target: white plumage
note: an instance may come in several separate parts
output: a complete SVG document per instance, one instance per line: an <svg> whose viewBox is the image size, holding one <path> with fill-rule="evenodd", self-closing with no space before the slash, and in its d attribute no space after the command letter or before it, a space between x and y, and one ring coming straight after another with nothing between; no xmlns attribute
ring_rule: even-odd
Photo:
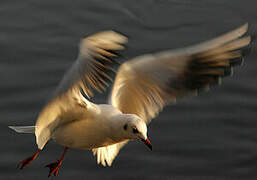
<svg viewBox="0 0 257 180"><path fill-rule="evenodd" d="M171 102L175 102L179 98L191 94L195 95L199 92L209 90L210 86L217 84L222 77L231 74L231 67L241 63L242 59L242 48L247 47L251 40L250 36L241 37L247 32L248 25L246 24L237 29L212 40L191 47L175 50L170 50L158 53L140 56L124 63L119 69L113 85L110 104L102 105L98 105L89 101L89 98L93 96L93 90L103 92L111 80L109 72L114 72L112 67L113 57L117 56L115 51L124 49L123 44L127 42L127 37L112 31L105 31L88 37L82 40L80 46L80 52L77 60L66 74L57 89L53 97L41 112L35 126L36 141L39 149L43 149L46 143L51 139L55 140L59 144L67 148L84 149L91 149L97 157L97 162L103 165L111 165L121 148L130 140L142 140L150 147L147 137L147 130L146 126L161 110L165 105ZM12 127L11 128L18 132L33 132L33 127ZM83 97L82 90L87 97Z"/></svg>

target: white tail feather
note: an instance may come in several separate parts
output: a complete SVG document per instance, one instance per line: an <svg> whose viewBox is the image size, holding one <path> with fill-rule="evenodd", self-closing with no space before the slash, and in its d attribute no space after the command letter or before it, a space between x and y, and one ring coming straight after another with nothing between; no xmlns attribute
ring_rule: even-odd
<svg viewBox="0 0 257 180"><path fill-rule="evenodd" d="M7 126L10 128L19 133L35 133L35 126Z"/></svg>

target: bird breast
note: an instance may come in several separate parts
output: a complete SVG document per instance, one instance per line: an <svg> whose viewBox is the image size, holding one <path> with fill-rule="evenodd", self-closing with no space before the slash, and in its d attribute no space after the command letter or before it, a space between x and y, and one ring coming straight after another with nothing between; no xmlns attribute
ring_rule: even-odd
<svg viewBox="0 0 257 180"><path fill-rule="evenodd" d="M111 137L110 135L112 132L112 127L109 126L109 119L110 113L105 112L109 110L105 107L102 111L101 108L102 108L100 105L100 110L101 110L96 116L95 112L94 115L85 117L81 119L72 121L72 122L63 125L59 127L54 131L52 135L52 139L57 143L63 146L75 149L91 149L105 146L110 145L116 143Z"/></svg>

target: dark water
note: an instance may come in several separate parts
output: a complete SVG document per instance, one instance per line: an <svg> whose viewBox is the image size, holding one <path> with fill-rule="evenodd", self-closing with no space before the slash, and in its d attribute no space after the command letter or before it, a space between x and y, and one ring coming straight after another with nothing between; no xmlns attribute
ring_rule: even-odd
<svg viewBox="0 0 257 180"><path fill-rule="evenodd" d="M249 0L225 0L221 1L207 0L139 0L135 1L93 0L67 1L62 0L50 1L28 0L24 1L18 0L0 0L0 50L1 54L0 69L0 129L1 133L0 174L0 179L46 179L48 171L44 166L58 158L63 150L60 146L50 142L34 163L22 171L15 169L16 163L34 152L36 147L33 135L19 135L7 128L7 125L32 125L50 93L54 90L62 76L77 56L77 44L81 37L102 30L111 29L119 31L129 36L128 49L123 53L124 61L137 55L172 48L176 48L209 39L243 24L249 21L251 32L256 31L257 25L257 1ZM236 68L234 77L225 79L223 85L214 89L208 93L179 101L177 105L167 107L152 123L149 128L149 134L155 150L151 153L146 147L139 143L133 142L127 145L120 153L111 168L104 168L96 164L96 160L90 151L71 150L67 155L58 179L166 179L186 180L231 179L257 179L257 84L256 80L257 72L257 61L255 44L251 53L246 59L244 66ZM107 93L103 96L97 95L95 101L104 103Z"/></svg>

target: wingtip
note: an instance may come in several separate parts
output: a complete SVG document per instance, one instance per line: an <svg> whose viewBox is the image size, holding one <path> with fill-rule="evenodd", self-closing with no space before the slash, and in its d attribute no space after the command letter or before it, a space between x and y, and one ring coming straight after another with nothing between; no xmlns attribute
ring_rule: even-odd
<svg viewBox="0 0 257 180"><path fill-rule="evenodd" d="M110 30L122 38L124 42L123 43L123 44L128 42L128 35L127 35L124 33L120 31L116 30Z"/></svg>
<svg viewBox="0 0 257 180"><path fill-rule="evenodd" d="M115 30L103 30L105 31L101 31L96 33L83 38L83 39L92 40L103 39L105 38L120 44L123 44L127 43L128 39L126 35L125 34Z"/></svg>
<svg viewBox="0 0 257 180"><path fill-rule="evenodd" d="M244 29L248 30L249 26L249 23L247 22L243 25Z"/></svg>
<svg viewBox="0 0 257 180"><path fill-rule="evenodd" d="M248 30L249 26L248 22L244 24L236 29L235 32L236 32L241 36L245 34Z"/></svg>
<svg viewBox="0 0 257 180"><path fill-rule="evenodd" d="M243 31L243 32L247 32L249 27L249 25L247 21L246 23L239 27L239 29Z"/></svg>

